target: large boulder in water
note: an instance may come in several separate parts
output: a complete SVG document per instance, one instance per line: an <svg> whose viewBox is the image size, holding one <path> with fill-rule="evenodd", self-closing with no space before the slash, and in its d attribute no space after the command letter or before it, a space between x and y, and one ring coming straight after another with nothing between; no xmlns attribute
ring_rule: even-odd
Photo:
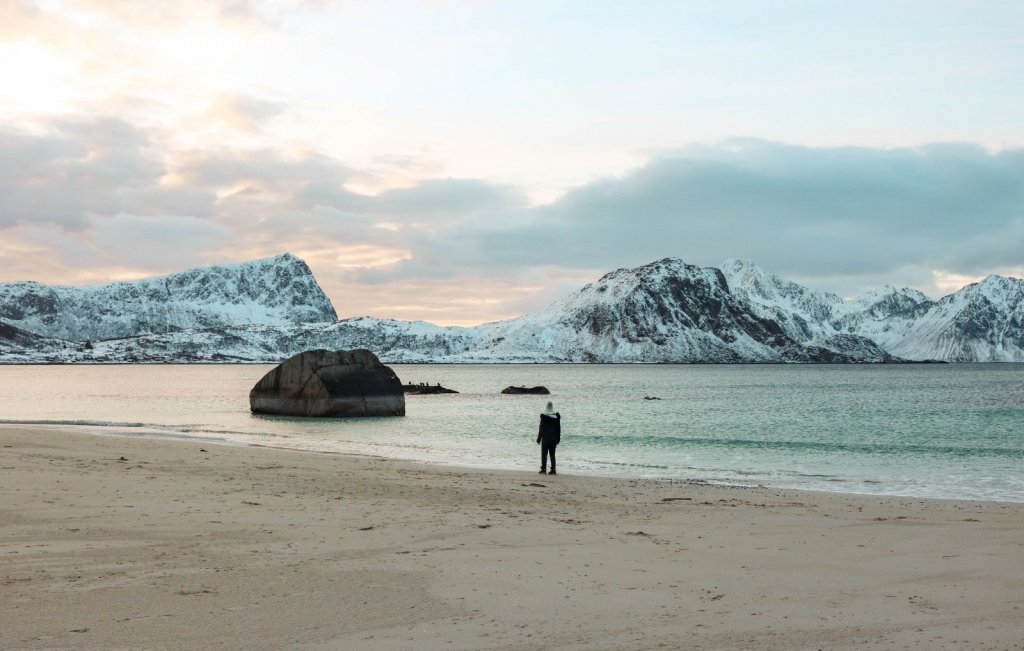
<svg viewBox="0 0 1024 651"><path fill-rule="evenodd" d="M252 389L249 396L251 411L255 413L294 416L335 417L405 416L405 398L401 382L392 369L382 364L372 352L362 349L345 351L312 350L300 353L286 360L266 374Z"/></svg>

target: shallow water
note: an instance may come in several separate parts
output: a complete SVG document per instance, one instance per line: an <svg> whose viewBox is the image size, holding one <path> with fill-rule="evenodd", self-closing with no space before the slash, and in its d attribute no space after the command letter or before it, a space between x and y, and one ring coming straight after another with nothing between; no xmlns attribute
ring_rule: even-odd
<svg viewBox="0 0 1024 651"><path fill-rule="evenodd" d="M1024 364L971 364L967 365L393 365L403 382L438 382L461 393L408 397L406 418L323 420L255 416L248 411L248 390L271 366L0 366L0 421L75 425L103 432L196 437L481 467L529 469L539 465L535 439L538 415L548 398L541 396L506 396L499 393L507 385L546 385L563 419L563 443L559 448L560 472L712 481L847 492L994 500L1024 501Z"/></svg>

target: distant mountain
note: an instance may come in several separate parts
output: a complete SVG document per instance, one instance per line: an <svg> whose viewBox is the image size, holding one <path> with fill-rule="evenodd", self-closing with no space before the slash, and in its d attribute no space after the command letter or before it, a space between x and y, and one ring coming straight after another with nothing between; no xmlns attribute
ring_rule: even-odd
<svg viewBox="0 0 1024 651"><path fill-rule="evenodd" d="M301 350L367 348L388 362L579 362L632 363L896 362L905 360L1024 361L1024 280L994 276L935 302L916 290L885 287L850 301L779 278L748 261L728 260L721 269L696 267L672 257L635 268L616 270L536 313L511 320L465 328L364 317L337 320L334 309L303 261L289 254L241 264L205 267L157 278L90 287L56 287L27 282L0 284L0 362L276 362Z"/></svg>
<svg viewBox="0 0 1024 651"><path fill-rule="evenodd" d="M337 317L333 307L304 262L293 255L285 255L238 264L203 267L159 277L93 286L51 286L33 282L0 283L0 321L41 336L76 341L130 337L251 324L276 326L304 322L334 322Z"/></svg>
<svg viewBox="0 0 1024 651"><path fill-rule="evenodd" d="M485 334L475 352L500 359L512 359L583 362L808 362L861 361L857 356L816 346L808 346L792 337L775 319L763 317L731 292L725 276L719 269L698 267L670 258L632 269L619 269L534 315L481 327Z"/></svg>
<svg viewBox="0 0 1024 651"><path fill-rule="evenodd" d="M862 329L889 350L912 359L931 358L957 362L983 361L1024 362L1024 280L991 275L979 283L972 284L934 302L926 300L913 305L911 297L903 309L895 311L892 316L874 321L869 329L862 324Z"/></svg>
<svg viewBox="0 0 1024 651"><path fill-rule="evenodd" d="M993 275L934 302L916 289L886 286L869 292L848 302L831 293L816 292L768 273L750 262L731 260L722 265L734 294L746 300L755 313L775 321L797 341L823 346L838 351L848 350L834 337L857 337L863 342L868 341L893 355L909 360L937 360L963 362L1022 362L1024 356L1024 280Z"/></svg>
<svg viewBox="0 0 1024 651"><path fill-rule="evenodd" d="M722 272L728 282L731 291L738 299L746 302L751 311L763 318L775 321L787 335L799 342L821 342L838 333L829 324L844 307L844 300L836 294L815 291L769 273L750 261L731 259L722 264Z"/></svg>

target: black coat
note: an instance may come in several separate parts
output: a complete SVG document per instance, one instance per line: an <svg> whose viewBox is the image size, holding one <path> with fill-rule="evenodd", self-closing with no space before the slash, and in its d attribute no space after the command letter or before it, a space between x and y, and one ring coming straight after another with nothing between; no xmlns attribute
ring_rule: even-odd
<svg viewBox="0 0 1024 651"><path fill-rule="evenodd" d="M547 445L557 445L560 441L560 414L556 413L552 415L541 414L537 441L539 444L542 440Z"/></svg>

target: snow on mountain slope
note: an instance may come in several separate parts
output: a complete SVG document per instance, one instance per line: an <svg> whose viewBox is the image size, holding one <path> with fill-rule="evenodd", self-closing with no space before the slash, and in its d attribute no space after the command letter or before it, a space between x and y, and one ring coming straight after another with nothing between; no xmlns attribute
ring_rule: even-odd
<svg viewBox="0 0 1024 651"><path fill-rule="evenodd" d="M61 361L67 358L73 357L74 345L61 340L47 338L21 329L0 320L0 361L7 363L35 363L49 361ZM39 351L47 351L48 357L42 357Z"/></svg>
<svg viewBox="0 0 1024 651"><path fill-rule="evenodd" d="M0 318L16 327L47 337L78 341L116 338L247 324L280 325L308 322L334 322L337 314L305 263L294 255L285 255L238 264L201 267L165 276L93 286L49 286L34 282L0 283Z"/></svg>
<svg viewBox="0 0 1024 651"><path fill-rule="evenodd" d="M934 302L918 290L907 288L897 288L887 285L881 288L867 292L835 310L835 317L830 324L837 332L857 333L863 336L876 339L880 337L890 341L896 336L903 336L912 323L933 306Z"/></svg>
<svg viewBox="0 0 1024 651"><path fill-rule="evenodd" d="M717 269L696 267L670 257L638 268L616 270L536 314L505 322L480 327L488 332L475 353L503 359L585 362L727 362L824 361L822 351L805 348L786 335L776 323L753 314L731 294L724 275Z"/></svg>
<svg viewBox="0 0 1024 651"><path fill-rule="evenodd" d="M929 302L903 318L885 320L891 327L879 330L873 337L882 345L895 354L912 359L941 359L951 361L1008 362L1024 362L1024 280L991 275L981 282L972 284L933 303Z"/></svg>
<svg viewBox="0 0 1024 651"><path fill-rule="evenodd" d="M413 362L450 361L469 352L476 346L481 334L477 329L454 326L444 327L421 321L411 322L365 317L358 317L339 321L320 331L315 337L322 345L310 346L336 349L367 348L372 350L382 358L394 362Z"/></svg>
<svg viewBox="0 0 1024 651"><path fill-rule="evenodd" d="M6 343L0 326L0 354L6 363L54 362L65 363L99 362L191 363L196 362L278 362L304 350L368 348L387 362L430 362L465 353L479 339L474 330L460 327L443 327L421 322L405 322L362 317L331 323L308 323L285 325L245 325L199 330L187 330L96 341L87 343L46 340L42 349L29 339Z"/></svg>
<svg viewBox="0 0 1024 651"><path fill-rule="evenodd" d="M34 345L45 338L33 333L22 330L7 323L0 321L0 346L19 346Z"/></svg>
<svg viewBox="0 0 1024 651"><path fill-rule="evenodd" d="M882 362L939 359L955 361L1024 361L1024 281L994 276L935 302L915 290L886 287L850 301L779 278L746 261L730 260L719 269L697 267L672 257L635 268L614 271L539 312L508 321L463 328L363 317L339 320L304 263L290 254L243 264L201 268L159 278L93 287L49 287L35 283L0 283L0 363L63 362L276 362L302 350L368 348L386 362Z"/></svg>
<svg viewBox="0 0 1024 651"><path fill-rule="evenodd" d="M751 262L730 260L722 266L733 292L748 303L758 316L776 321L787 334L798 341L857 356L866 361L885 361L876 355L887 352L907 360L985 361L1024 361L1024 280L993 276L934 302L916 289L887 286L869 292L851 301L844 301L837 295L815 291L770 274Z"/></svg>
<svg viewBox="0 0 1024 651"><path fill-rule="evenodd" d="M722 271L733 294L749 303L753 312L763 318L776 321L788 336L799 342L822 342L837 332L828 324L844 306L844 300L836 294L816 291L769 273L748 260L729 259L723 264Z"/></svg>

